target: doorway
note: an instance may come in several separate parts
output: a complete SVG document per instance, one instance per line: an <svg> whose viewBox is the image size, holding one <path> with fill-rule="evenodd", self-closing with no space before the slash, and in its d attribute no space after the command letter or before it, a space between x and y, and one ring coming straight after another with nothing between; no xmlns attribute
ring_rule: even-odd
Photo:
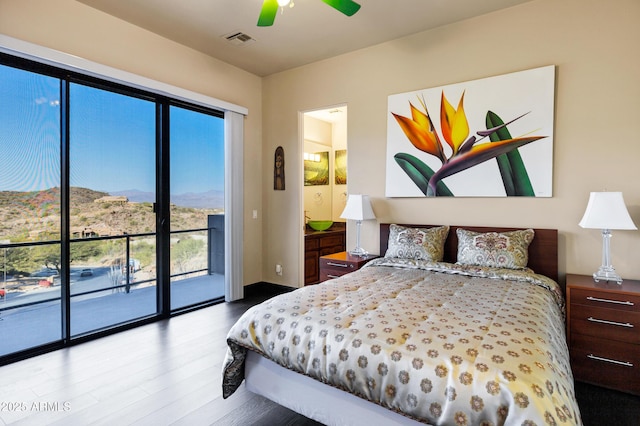
<svg viewBox="0 0 640 426"><path fill-rule="evenodd" d="M302 187L302 203L300 215L303 233L301 237L304 241L305 250L301 259L301 282L308 284L318 280L311 278L318 275L319 251L310 252L308 243L312 236L313 231L307 224L308 220L321 221L331 221L335 224L326 232L339 231L346 234L346 224L340 216L346 204L347 196L347 105L339 105L316 110L308 111L303 114L302 145L302 169L304 183ZM346 235L342 239L346 241Z"/></svg>

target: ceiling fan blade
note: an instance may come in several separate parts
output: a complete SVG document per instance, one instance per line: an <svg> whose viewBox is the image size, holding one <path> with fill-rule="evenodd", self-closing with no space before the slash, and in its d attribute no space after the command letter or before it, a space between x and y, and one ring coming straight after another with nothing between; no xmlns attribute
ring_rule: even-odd
<svg viewBox="0 0 640 426"><path fill-rule="evenodd" d="M339 11L348 16L352 16L360 9L361 5L351 0L321 0L325 3L329 5Z"/></svg>
<svg viewBox="0 0 640 426"><path fill-rule="evenodd" d="M264 0L261 12L260 13L257 25L260 26L272 26L275 20L276 15L279 7L277 0Z"/></svg>

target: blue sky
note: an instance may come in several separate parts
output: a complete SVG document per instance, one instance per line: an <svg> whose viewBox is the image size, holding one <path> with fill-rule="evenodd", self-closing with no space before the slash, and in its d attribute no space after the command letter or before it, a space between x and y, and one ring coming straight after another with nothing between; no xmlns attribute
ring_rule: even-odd
<svg viewBox="0 0 640 426"><path fill-rule="evenodd" d="M155 193L155 103L73 83L70 92L70 159L71 185L109 192L132 190ZM60 185L60 107L59 80L0 65L0 190L21 191L41 190ZM223 119L171 106L171 194L198 193L213 190L223 190L224 180Z"/></svg>

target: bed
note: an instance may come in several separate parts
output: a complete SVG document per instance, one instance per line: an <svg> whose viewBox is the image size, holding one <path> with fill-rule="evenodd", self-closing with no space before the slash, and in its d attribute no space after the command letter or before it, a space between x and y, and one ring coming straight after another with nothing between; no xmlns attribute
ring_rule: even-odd
<svg viewBox="0 0 640 426"><path fill-rule="evenodd" d="M245 379L247 389L326 425L414 424L455 425L581 425L565 337L563 289L557 284L557 230L389 224L380 224L380 258L372 260L360 270L326 282L280 295L248 310L228 332L228 348L223 369L223 396L228 399Z"/></svg>

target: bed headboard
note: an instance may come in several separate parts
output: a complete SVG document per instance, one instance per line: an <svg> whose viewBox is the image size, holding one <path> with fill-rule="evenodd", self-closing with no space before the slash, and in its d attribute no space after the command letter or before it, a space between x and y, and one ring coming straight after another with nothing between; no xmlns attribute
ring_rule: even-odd
<svg viewBox="0 0 640 426"><path fill-rule="evenodd" d="M558 281L558 234L556 229L537 229L533 228L535 232L535 236L528 249L529 256L528 267L538 273ZM444 260L451 263L456 262L458 241L456 231L457 228L463 228L471 231L480 232L502 232L511 231L524 228L489 227L469 226L450 226L448 237L445 243ZM387 249L390 223L380 223L380 255L383 256ZM399 224L403 226L428 228L441 225L431 225Z"/></svg>

